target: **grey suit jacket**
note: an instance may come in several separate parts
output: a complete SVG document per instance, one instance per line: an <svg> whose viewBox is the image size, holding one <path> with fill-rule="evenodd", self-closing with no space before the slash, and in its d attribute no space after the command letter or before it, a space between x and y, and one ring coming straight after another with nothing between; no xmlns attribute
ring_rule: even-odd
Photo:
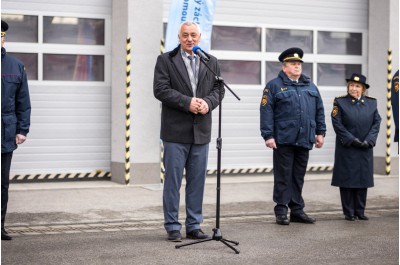
<svg viewBox="0 0 400 265"><path fill-rule="evenodd" d="M169 142L191 144L205 144L210 142L211 138L212 110L218 106L219 102L219 89L224 97L224 88L215 80L215 76L201 62L199 71L198 82L196 93L198 98L202 98L208 103L209 111L206 115L198 114L194 114L189 111L190 104L193 94L188 73L180 53L180 45L172 51L158 56L154 74L153 86L154 96L162 102L161 131L161 140ZM207 54L209 57L208 65L219 77L220 73L220 69L216 58Z"/></svg>

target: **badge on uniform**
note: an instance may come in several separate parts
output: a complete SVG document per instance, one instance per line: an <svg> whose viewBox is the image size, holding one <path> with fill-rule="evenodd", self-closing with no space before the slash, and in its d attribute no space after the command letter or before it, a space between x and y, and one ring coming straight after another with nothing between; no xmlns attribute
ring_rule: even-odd
<svg viewBox="0 0 400 265"><path fill-rule="evenodd" d="M338 106L335 105L333 108L332 113L332 117L335 117L337 115L338 111Z"/></svg>
<svg viewBox="0 0 400 265"><path fill-rule="evenodd" d="M394 87L396 94L399 90L399 82L397 82L399 81L395 82Z"/></svg>
<svg viewBox="0 0 400 265"><path fill-rule="evenodd" d="M267 104L267 100L268 102L267 97L265 94L262 98L262 103L261 101L262 106L266 106Z"/></svg>

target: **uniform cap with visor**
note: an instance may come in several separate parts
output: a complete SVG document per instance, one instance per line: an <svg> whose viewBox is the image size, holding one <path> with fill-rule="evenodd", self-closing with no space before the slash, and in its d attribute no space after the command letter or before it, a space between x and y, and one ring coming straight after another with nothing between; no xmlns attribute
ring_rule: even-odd
<svg viewBox="0 0 400 265"><path fill-rule="evenodd" d="M364 75L356 73L353 73L349 79L346 79L347 82L351 82L350 81L359 83L365 86L366 90L367 89L369 88L369 84L366 83L366 77Z"/></svg>
<svg viewBox="0 0 400 265"><path fill-rule="evenodd" d="M303 63L302 58L304 53L302 49L295 47L291 48L290 48L282 52L279 57L279 61L283 63L286 62L291 62L298 61L302 63Z"/></svg>
<svg viewBox="0 0 400 265"><path fill-rule="evenodd" d="M7 23L5 21L1 20L1 36L4 37L6 33L6 31L7 31L9 27Z"/></svg>

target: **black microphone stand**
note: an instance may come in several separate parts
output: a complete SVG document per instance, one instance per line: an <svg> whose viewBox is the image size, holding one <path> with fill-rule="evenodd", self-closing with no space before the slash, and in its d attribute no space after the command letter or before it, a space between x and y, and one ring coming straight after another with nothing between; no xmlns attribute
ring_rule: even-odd
<svg viewBox="0 0 400 265"><path fill-rule="evenodd" d="M218 137L216 141L216 146L218 150L217 163L217 186L216 191L217 189L216 212L216 226L213 230L213 234L212 238L205 239L203 240L195 241L188 243L176 245L175 248L177 249L185 246L197 244L213 240L221 242L233 250L237 255L241 252L230 244L239 245L239 242L230 240L223 238L220 228L220 201L221 179L221 155L222 145L221 128L222 120L221 122L222 114L222 90L224 86L239 100L241 99L229 88L229 86L224 82L223 78L218 76L207 64L207 63L203 57L199 56L201 61L215 77L220 86L219 93L219 112L218 133Z"/></svg>

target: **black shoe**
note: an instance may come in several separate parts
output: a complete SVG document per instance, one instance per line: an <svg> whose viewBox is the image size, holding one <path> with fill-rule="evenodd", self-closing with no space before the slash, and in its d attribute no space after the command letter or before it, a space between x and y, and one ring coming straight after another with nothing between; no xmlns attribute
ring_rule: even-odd
<svg viewBox="0 0 400 265"><path fill-rule="evenodd" d="M186 234L186 237L190 239L207 239L211 237L205 234L204 233L201 229L196 229Z"/></svg>
<svg viewBox="0 0 400 265"><path fill-rule="evenodd" d="M366 221L370 219L366 216L364 215L363 215L356 215L356 218L360 220L365 220Z"/></svg>
<svg viewBox="0 0 400 265"><path fill-rule="evenodd" d="M290 221L293 222L303 223L312 224L316 222L316 219L310 217L306 214L304 213L300 213L302 214L291 214L290 217Z"/></svg>
<svg viewBox="0 0 400 265"><path fill-rule="evenodd" d="M350 221L355 221L355 217L353 216L349 216L345 215L345 220Z"/></svg>
<svg viewBox="0 0 400 265"><path fill-rule="evenodd" d="M7 234L7 233L2 231L1 236L1 240L12 240L12 237Z"/></svg>
<svg viewBox="0 0 400 265"><path fill-rule="evenodd" d="M276 218L276 223L280 225L289 225L290 223L287 217L287 215L277 215Z"/></svg>
<svg viewBox="0 0 400 265"><path fill-rule="evenodd" d="M175 242L181 242L182 240L181 234L180 231L177 230L167 231L168 237L168 241Z"/></svg>

